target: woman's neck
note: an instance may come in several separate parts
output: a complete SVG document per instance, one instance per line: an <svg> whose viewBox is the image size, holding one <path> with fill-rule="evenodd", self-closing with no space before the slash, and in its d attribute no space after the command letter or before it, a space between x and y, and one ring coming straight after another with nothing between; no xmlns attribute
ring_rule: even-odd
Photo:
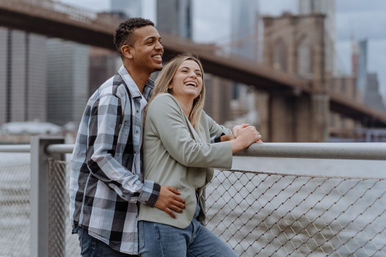
<svg viewBox="0 0 386 257"><path fill-rule="evenodd" d="M189 118L189 116L191 112L193 105L194 98L182 97L174 96L177 100L181 107L185 115Z"/></svg>

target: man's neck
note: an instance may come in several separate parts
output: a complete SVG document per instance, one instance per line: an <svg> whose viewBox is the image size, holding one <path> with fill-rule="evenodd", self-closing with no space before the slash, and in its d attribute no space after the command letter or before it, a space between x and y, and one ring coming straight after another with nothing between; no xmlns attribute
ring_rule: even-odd
<svg viewBox="0 0 386 257"><path fill-rule="evenodd" d="M130 66L126 64L124 66L136 84L140 92L143 93L144 87L146 82L149 78L150 77L150 73L140 69L136 69L136 67Z"/></svg>

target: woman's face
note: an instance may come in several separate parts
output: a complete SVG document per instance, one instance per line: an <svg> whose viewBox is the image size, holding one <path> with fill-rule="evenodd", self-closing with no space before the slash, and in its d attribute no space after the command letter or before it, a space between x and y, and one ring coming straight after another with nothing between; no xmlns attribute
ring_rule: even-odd
<svg viewBox="0 0 386 257"><path fill-rule="evenodd" d="M188 97L194 99L200 95L202 88L202 72L199 65L195 61L191 60L185 60L178 68L173 78L171 83L168 88L172 90L171 93L176 97L184 97L184 98Z"/></svg>

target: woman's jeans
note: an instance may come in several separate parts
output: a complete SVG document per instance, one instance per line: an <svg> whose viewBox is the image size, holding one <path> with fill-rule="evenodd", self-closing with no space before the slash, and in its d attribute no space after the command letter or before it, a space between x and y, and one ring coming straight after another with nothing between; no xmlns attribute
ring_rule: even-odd
<svg viewBox="0 0 386 257"><path fill-rule="evenodd" d="M139 221L139 249L141 257L238 257L223 241L218 238L201 224L197 219L200 210L198 204L193 219L188 228L182 229L167 225L158 223L143 221Z"/></svg>

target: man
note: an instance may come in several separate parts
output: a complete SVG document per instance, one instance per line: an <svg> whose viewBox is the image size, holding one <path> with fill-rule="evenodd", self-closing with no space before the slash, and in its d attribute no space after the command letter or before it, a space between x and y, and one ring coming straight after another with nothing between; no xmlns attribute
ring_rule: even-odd
<svg viewBox="0 0 386 257"><path fill-rule="evenodd" d="M181 212L185 207L184 200L178 196L179 192L171 187L161 186L151 181L143 180L141 155L143 112L154 84L149 78L151 73L162 68L162 57L164 49L160 41L161 37L151 21L140 18L131 18L120 25L115 34L114 41L116 48L120 52L123 64L117 74L102 84L90 98L85 109L80 125L73 153L71 168L70 195L70 213L73 226L73 232L78 234L81 246L82 256L130 256L138 254L137 217L139 202L156 207L175 217L173 212Z"/></svg>

